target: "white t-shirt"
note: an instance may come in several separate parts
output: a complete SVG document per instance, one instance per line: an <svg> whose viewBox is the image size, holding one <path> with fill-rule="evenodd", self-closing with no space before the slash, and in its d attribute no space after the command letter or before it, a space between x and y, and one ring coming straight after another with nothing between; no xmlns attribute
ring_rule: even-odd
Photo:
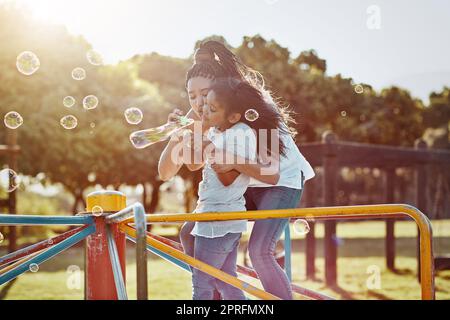
<svg viewBox="0 0 450 320"><path fill-rule="evenodd" d="M297 189L302 189L302 184L301 171L303 171L304 181L308 180L314 177L315 175L313 168L300 152L295 142L290 134L282 134L281 138L282 138L286 148L286 156L284 157L280 155L280 178L276 186L282 186ZM270 187L274 185L266 184L251 177L249 187ZM276 108L276 104L270 94L268 90L263 90L262 93L266 102ZM285 126L286 130L287 126Z"/></svg>
<svg viewBox="0 0 450 320"><path fill-rule="evenodd" d="M246 211L244 194L250 181L248 176L241 174L236 178L232 184L228 186L224 186L210 165L209 160L206 160L202 173L203 179L199 185L198 198L197 206L194 213L217 212ZM214 128L210 129L207 136L217 149L225 150L230 153L256 161L256 137L252 129L245 123L239 122L224 132L220 132ZM221 237L229 233L239 233L247 231L247 220L234 220L230 221L196 222L191 234L193 235L211 238Z"/></svg>
<svg viewBox="0 0 450 320"><path fill-rule="evenodd" d="M286 156L280 156L280 178L276 186L282 186L297 189L302 189L301 172L303 171L305 181L314 177L315 175L313 168L300 152L291 135L289 134L282 134L281 139L283 139L286 149ZM253 178L251 177L249 187L270 187L274 185L267 184Z"/></svg>

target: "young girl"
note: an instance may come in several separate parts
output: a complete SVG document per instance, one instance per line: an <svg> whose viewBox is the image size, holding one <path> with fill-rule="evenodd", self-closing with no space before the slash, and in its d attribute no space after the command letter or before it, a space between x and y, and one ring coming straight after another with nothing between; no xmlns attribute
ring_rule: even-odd
<svg viewBox="0 0 450 320"><path fill-rule="evenodd" d="M206 159L200 163L186 163L189 169L197 170L203 167L203 179L199 186L198 201L195 213L212 212L227 212L246 211L244 194L250 181L250 177L236 171L216 174L211 167L214 161L235 161L234 155L245 161L256 161L256 153L264 143L259 143L254 130L265 129L283 130L281 124L281 118L277 112L268 107L259 91L248 84L234 79L228 78L215 81L210 88L202 114L202 124L204 129L208 128L207 137L210 142L200 144L202 154L214 148L214 157L205 155ZM191 234L195 237L194 248L194 257L219 269L231 275L236 276L236 262L239 242L242 232L246 231L246 220L236 220L232 221L196 222ZM215 289L219 292L222 299L229 300L245 299L243 292L238 289L194 268L192 277L193 287L193 300L200 300L212 299ZM246 119L245 112L250 109L262 115L258 119L250 121ZM193 141L190 145L192 151L190 159L194 159L194 145L200 141ZM281 147L283 149L283 143L280 139ZM273 145L269 143L267 149Z"/></svg>

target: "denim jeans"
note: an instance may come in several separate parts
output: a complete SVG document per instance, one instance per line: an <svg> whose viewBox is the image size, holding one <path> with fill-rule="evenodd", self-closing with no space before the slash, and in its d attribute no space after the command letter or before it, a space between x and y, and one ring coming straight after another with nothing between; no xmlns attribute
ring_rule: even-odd
<svg viewBox="0 0 450 320"><path fill-rule="evenodd" d="M215 238L208 238L199 236L195 236L194 253L195 258L206 263L231 275L237 278L236 268L236 264L239 242L242 233L229 233L224 236ZM214 296L214 292L216 289L224 300L246 300L242 290L234 287L219 280L214 277L194 268L192 273L193 295L193 300L212 300Z"/></svg>
<svg viewBox="0 0 450 320"><path fill-rule="evenodd" d="M248 250L253 267L266 291L279 297L286 300L291 300L293 299L291 286L287 275L277 262L274 256L276 245L289 221L288 219L268 219L264 220L256 220L253 227L249 241ZM296 189L278 186L272 187L254 187L248 188L245 194L247 210L262 210L279 209L296 208L301 198L303 189Z"/></svg>
<svg viewBox="0 0 450 320"><path fill-rule="evenodd" d="M184 253L192 257L194 257L194 248L195 238L191 233L195 225L195 221L188 221L183 224L179 234L180 241L183 246Z"/></svg>
<svg viewBox="0 0 450 320"><path fill-rule="evenodd" d="M265 220L257 220L254 225L252 231L249 241L249 252L252 264L265 290L283 299L292 299L292 292L290 284L286 274L276 261L274 255L276 244L288 223L288 219L269 219ZM258 188L254 187L248 188L245 194L246 204L247 210L282 209L291 208L296 208L301 198L303 189L296 189L284 187L274 186ZM179 237L184 248L184 252L190 256L194 256L195 237L190 234L196 222L186 222L181 228ZM304 184L302 180L302 186L304 189ZM216 293L215 298L219 297Z"/></svg>

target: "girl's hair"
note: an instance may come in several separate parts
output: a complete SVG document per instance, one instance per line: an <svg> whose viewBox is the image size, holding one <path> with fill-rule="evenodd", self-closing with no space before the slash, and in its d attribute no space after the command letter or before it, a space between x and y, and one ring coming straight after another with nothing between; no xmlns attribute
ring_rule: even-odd
<svg viewBox="0 0 450 320"><path fill-rule="evenodd" d="M267 104L271 105L274 111L278 112L281 117L281 121L287 126L291 123L295 123L289 110L285 107L281 106L278 99L274 98L270 91L266 89L263 76L257 71L247 66L230 50L223 43L213 40L209 40L201 43L194 53L194 63L188 71L186 77L186 88L188 80L195 77L203 77L211 79L226 78L233 78L247 83L257 89L263 97ZM294 136L296 132L292 128L288 128L290 134Z"/></svg>
<svg viewBox="0 0 450 320"><path fill-rule="evenodd" d="M225 110L225 114L237 113L241 114L241 122L245 123L256 131L257 141L257 150L258 154L263 154L260 152L268 150L269 154L272 152L272 130L276 130L278 139L279 151L281 155L286 156L286 147L281 137L289 132L287 127L284 122L282 117L275 106L267 102L262 92L247 82L228 77L216 79L211 86L210 90L215 93L217 100ZM267 145L261 145L265 150L260 150L259 134L263 128L267 130ZM256 111L258 118L252 121L247 119L246 114L247 110Z"/></svg>

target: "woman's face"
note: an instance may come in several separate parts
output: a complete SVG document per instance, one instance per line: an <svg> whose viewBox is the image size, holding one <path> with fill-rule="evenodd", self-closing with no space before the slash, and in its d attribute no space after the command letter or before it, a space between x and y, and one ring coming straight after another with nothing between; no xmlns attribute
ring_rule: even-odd
<svg viewBox="0 0 450 320"><path fill-rule="evenodd" d="M203 111L203 107L206 102L206 96L208 95L209 89L212 83L212 79L207 78L199 76L200 77L195 77L188 80L187 87L188 94L189 100L190 105L199 118L201 118Z"/></svg>

